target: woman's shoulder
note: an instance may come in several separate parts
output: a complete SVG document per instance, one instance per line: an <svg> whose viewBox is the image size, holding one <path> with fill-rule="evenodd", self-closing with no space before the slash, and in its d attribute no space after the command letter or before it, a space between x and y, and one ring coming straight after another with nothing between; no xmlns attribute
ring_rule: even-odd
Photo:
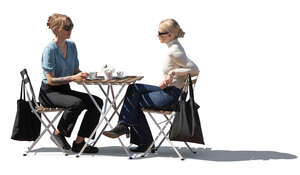
<svg viewBox="0 0 300 175"><path fill-rule="evenodd" d="M71 46L76 47L75 42L68 40L66 40L66 43Z"/></svg>
<svg viewBox="0 0 300 175"><path fill-rule="evenodd" d="M171 41L168 45L169 46L169 50L172 51L184 51L184 50L180 42L176 39L176 40Z"/></svg>
<svg viewBox="0 0 300 175"><path fill-rule="evenodd" d="M52 41L48 43L44 49L44 52L52 52L56 50L57 48L57 46L55 42L53 41Z"/></svg>
<svg viewBox="0 0 300 175"><path fill-rule="evenodd" d="M176 43L172 44L170 47L169 45L168 54L170 56L176 56L174 57L181 56L183 54L185 54L185 52L183 48L180 44L181 43Z"/></svg>
<svg viewBox="0 0 300 175"><path fill-rule="evenodd" d="M57 48L57 46L55 42L54 41L50 41L46 47L46 48L53 49Z"/></svg>

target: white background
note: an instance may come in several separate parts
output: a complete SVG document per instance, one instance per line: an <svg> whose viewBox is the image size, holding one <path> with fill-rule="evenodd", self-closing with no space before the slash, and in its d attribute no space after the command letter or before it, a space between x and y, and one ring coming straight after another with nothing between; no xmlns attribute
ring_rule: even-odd
<svg viewBox="0 0 300 175"><path fill-rule="evenodd" d="M298 0L227 0L187 1L163 0L140 1L136 0L84 1L69 1L55 0L35 1L31 0L21 1L0 1L0 15L1 101L1 169L2 173L10 174L30 172L34 174L75 174L80 174L86 172L100 174L114 173L147 174L164 173L181 174L190 171L199 174L299 174L299 163L300 143L299 139L300 95L300 51L300 5ZM199 112L206 145L191 145L200 152L194 157L187 152L187 160L181 161L175 157L175 153L171 152L146 159L128 160L120 148L117 141L104 138L100 143L121 151L110 155L105 151L94 156L83 156L77 160L74 155L66 157L57 152L44 152L25 157L21 155L29 143L13 141L10 137L16 110L16 101L19 97L20 79L19 71L24 68L28 69L36 92L38 92L42 73L40 62L43 49L53 38L53 33L45 26L49 15L56 12L66 14L71 17L75 26L71 38L77 45L81 69L85 71L101 71L101 67L105 64L111 65L129 75L139 74L145 76L141 83L158 84L161 79L162 60L165 56L167 47L159 42L156 35L159 22L167 18L175 18L186 33L185 38L180 40L188 56L199 66L201 73L196 88L196 100L201 106ZM46 136L38 147L55 147ZM73 89L84 91L82 87L72 84ZM78 131L74 130L70 143ZM152 128L155 126L149 121Z"/></svg>

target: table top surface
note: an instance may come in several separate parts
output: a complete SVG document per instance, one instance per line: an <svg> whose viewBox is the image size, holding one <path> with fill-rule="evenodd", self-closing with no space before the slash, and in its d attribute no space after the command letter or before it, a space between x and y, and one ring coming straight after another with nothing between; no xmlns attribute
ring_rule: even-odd
<svg viewBox="0 0 300 175"><path fill-rule="evenodd" d="M76 82L79 84L93 85L102 84L130 84L140 80L144 78L144 76L125 76L120 78L118 77L113 77L112 79L108 80L106 80L103 76L99 76L94 79L88 79L84 80L81 82Z"/></svg>

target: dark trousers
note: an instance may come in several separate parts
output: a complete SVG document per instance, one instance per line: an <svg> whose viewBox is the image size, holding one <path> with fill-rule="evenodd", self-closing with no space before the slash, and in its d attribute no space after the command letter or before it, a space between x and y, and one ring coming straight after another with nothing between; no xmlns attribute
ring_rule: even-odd
<svg viewBox="0 0 300 175"><path fill-rule="evenodd" d="M78 118L78 117L83 110L87 109L82 121L78 134L78 136L85 137L89 137L97 125L100 117L100 113L92 101L88 94L72 90L71 90L69 85L53 86L42 83L40 90L39 96L39 100L42 105L48 107L57 107L66 108L61 118L57 127L61 134L65 136L70 137L73 129ZM93 96L97 103L102 109L103 101L99 97Z"/></svg>
<svg viewBox="0 0 300 175"><path fill-rule="evenodd" d="M173 86L168 87L163 89L157 86L148 85L144 84L133 84L129 85L125 96L124 103L121 110L119 119L119 123L124 123L130 126L131 138L130 142L137 145L147 144L148 145L153 142L153 138L148 123L142 110L141 109L142 107L152 109L158 109L171 110L174 103L176 103L180 94L181 90Z"/></svg>

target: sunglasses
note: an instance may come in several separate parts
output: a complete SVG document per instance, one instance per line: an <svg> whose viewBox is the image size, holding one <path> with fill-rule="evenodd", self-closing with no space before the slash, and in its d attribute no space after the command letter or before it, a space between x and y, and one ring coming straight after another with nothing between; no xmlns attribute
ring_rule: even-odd
<svg viewBox="0 0 300 175"><path fill-rule="evenodd" d="M73 28L73 24L69 25L64 25L63 28L65 31L71 31Z"/></svg>
<svg viewBox="0 0 300 175"><path fill-rule="evenodd" d="M159 36L169 34L169 32L158 32L158 34Z"/></svg>

